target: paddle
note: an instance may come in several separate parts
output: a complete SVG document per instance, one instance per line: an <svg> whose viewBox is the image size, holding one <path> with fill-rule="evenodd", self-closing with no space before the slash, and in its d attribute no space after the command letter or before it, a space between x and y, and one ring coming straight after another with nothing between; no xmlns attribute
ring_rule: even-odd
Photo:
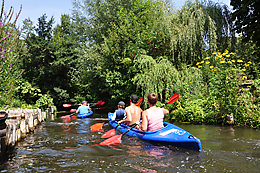
<svg viewBox="0 0 260 173"><path fill-rule="evenodd" d="M115 135L115 132L116 128L121 124L117 123L119 124L114 128L108 131L101 136L101 138L109 138ZM141 105L143 101L143 97L141 97L138 101L136 105L140 107L140 105Z"/></svg>
<svg viewBox="0 0 260 173"><path fill-rule="evenodd" d="M108 123L110 121L105 121L107 122L97 123L89 127L93 130L98 130L102 128L104 124ZM138 100L137 105L138 106L140 106L143 101L143 97L142 97ZM110 131L106 132L110 134L111 132L112 131L108 132ZM112 128L111 130L113 130Z"/></svg>
<svg viewBox="0 0 260 173"><path fill-rule="evenodd" d="M136 123L132 125L131 128L128 128L127 131L126 130L123 134L112 136L112 137L105 140L100 143L99 145L111 145L116 143L120 143L123 136L128 132L137 126L139 123Z"/></svg>
<svg viewBox="0 0 260 173"><path fill-rule="evenodd" d="M63 107L68 107L75 106L79 106L82 104L63 104ZM93 104L96 105L104 105L105 103L105 102L101 100L95 103ZM94 103L89 103L92 104Z"/></svg>
<svg viewBox="0 0 260 173"><path fill-rule="evenodd" d="M176 93L174 94L170 97L169 101L162 105L161 108L168 104L169 104L173 103L179 99L179 95L180 94Z"/></svg>
<svg viewBox="0 0 260 173"><path fill-rule="evenodd" d="M100 143L102 145L109 145L117 143L120 143L122 137L133 128L137 125L139 124L135 123L134 125L125 132L122 134L113 136L113 137L107 139ZM174 94L170 97L169 101L162 105L161 108L168 104L169 104L173 103L178 100L179 96L179 95L180 94L176 93ZM117 124L116 128L118 126Z"/></svg>
<svg viewBox="0 0 260 173"><path fill-rule="evenodd" d="M76 113L77 109L71 109L70 111L72 114L60 117L63 118L69 117ZM101 100L96 103L94 104L97 105L104 105L105 103L105 102ZM71 104L64 104L63 107L65 105L70 105L71 107ZM91 105L90 107L92 107ZM69 107L70 106L68 106L68 107Z"/></svg>
<svg viewBox="0 0 260 173"><path fill-rule="evenodd" d="M108 138L115 135L115 132L116 128L120 125L119 123L116 127L108 131L104 134L100 137L102 138ZM97 130L103 127L104 124L109 122L108 120L107 122L99 123L97 123L91 126L90 128L93 130L93 129L96 130ZM138 101L136 105L140 107L140 105L141 105L143 101L143 97L141 97Z"/></svg>
<svg viewBox="0 0 260 173"><path fill-rule="evenodd" d="M73 113L69 115L61 116L61 118L66 118L70 117L76 113L76 111L74 112Z"/></svg>

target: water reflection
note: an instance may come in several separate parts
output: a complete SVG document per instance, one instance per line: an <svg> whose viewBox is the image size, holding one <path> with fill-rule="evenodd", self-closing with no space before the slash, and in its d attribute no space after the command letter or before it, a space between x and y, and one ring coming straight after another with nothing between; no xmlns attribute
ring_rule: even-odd
<svg viewBox="0 0 260 173"><path fill-rule="evenodd" d="M102 141L101 135L110 129L110 125L104 125L102 131L91 131L90 126L100 121L100 117L104 117L107 115L95 115L97 117L81 119L73 119L72 117L64 119L59 118L47 121L37 128L34 134L30 134L22 141L17 144L16 148L10 156L0 166L0 172L101 172L184 172L259 172L260 154L259 145L260 147L260 138L258 130L228 126L196 125L192 125L178 124L178 126L190 132L201 139L203 150L202 152L192 151L174 147L155 145L133 137L123 136L121 144L110 146L94 146Z"/></svg>

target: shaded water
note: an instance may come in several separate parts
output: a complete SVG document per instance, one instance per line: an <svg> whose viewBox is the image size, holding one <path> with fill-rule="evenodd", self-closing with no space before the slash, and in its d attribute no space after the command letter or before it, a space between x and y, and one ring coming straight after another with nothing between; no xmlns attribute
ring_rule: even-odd
<svg viewBox="0 0 260 173"><path fill-rule="evenodd" d="M38 127L34 134L30 134L22 141L18 143L14 151L8 155L8 159L1 159L0 172L98 172L150 172L154 173L159 172L259 172L260 168L260 139L259 130L247 128L241 128L229 126L199 125L193 125L177 124L182 128L190 132L201 140L203 151L200 152L173 147L161 146L155 146L136 138L124 136L121 144L113 146L92 146L100 142L100 136L111 127L107 123L103 127L104 131L96 132L91 132L90 126L98 122L105 121L107 114L94 114L93 118L77 119L61 119L59 115L57 119L52 120L48 120Z"/></svg>

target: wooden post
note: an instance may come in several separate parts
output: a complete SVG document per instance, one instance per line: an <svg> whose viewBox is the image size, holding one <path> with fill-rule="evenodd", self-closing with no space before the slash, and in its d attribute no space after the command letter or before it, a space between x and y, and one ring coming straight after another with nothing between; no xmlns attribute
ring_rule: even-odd
<svg viewBox="0 0 260 173"><path fill-rule="evenodd" d="M42 116L42 120L43 122L45 118L46 120L46 112L42 112L41 114L42 114L41 118Z"/></svg>
<svg viewBox="0 0 260 173"><path fill-rule="evenodd" d="M25 115L25 127L26 133L29 133L29 128L28 123L29 125L28 121L29 123L29 114L27 112Z"/></svg>
<svg viewBox="0 0 260 173"><path fill-rule="evenodd" d="M27 133L26 128L26 126L25 119L22 119L20 125L21 133L22 137L25 137L26 135L26 131Z"/></svg>
<svg viewBox="0 0 260 173"><path fill-rule="evenodd" d="M29 131L34 131L34 124L33 119L33 115L31 112L28 116L28 121Z"/></svg>
<svg viewBox="0 0 260 173"><path fill-rule="evenodd" d="M6 140L7 145L12 146L14 146L16 142L15 140L16 138L16 134L15 136L16 130L16 125L14 124L8 124L7 127L6 138L7 142Z"/></svg>
<svg viewBox="0 0 260 173"><path fill-rule="evenodd" d="M16 134L16 141L20 141L21 139L21 129L19 129L21 128L17 129Z"/></svg>

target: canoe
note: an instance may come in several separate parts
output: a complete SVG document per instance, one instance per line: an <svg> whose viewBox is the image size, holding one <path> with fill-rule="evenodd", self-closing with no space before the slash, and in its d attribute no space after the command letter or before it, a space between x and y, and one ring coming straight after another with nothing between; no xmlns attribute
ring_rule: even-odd
<svg viewBox="0 0 260 173"><path fill-rule="evenodd" d="M158 130L151 132L146 132L133 128L128 132L124 135L130 136L137 137L141 139L155 144L170 145L182 148L194 150L198 151L202 151L202 147L200 139L199 139L190 133L179 127L170 123L166 122L164 122L164 127ZM120 124L116 129L122 133L126 132L130 127L124 124ZM110 125L114 128L116 127L118 122L113 120L111 120L113 113L108 113L108 117Z"/></svg>
<svg viewBox="0 0 260 173"><path fill-rule="evenodd" d="M91 117L93 113L93 111L91 109L88 113L82 114L78 114L77 117L80 118L84 118Z"/></svg>

